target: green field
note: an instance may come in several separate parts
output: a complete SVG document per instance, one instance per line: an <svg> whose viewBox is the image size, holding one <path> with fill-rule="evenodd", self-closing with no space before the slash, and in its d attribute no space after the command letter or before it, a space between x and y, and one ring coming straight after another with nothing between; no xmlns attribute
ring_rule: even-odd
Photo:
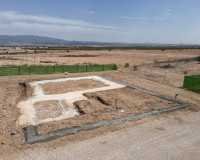
<svg viewBox="0 0 200 160"><path fill-rule="evenodd" d="M194 75L190 76L185 76L184 78L184 82L183 87L194 91L200 92L200 75Z"/></svg>
<svg viewBox="0 0 200 160"><path fill-rule="evenodd" d="M84 72L95 72L104 71L117 70L117 68L116 64L106 64L102 65L65 65L47 66L26 66L8 67L0 67L0 76L17 75L23 75L40 74L47 74L62 73L67 72L71 73Z"/></svg>

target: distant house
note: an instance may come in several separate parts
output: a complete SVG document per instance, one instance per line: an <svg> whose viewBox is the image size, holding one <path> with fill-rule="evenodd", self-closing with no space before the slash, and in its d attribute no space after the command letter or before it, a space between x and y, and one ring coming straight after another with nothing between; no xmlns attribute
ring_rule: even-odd
<svg viewBox="0 0 200 160"><path fill-rule="evenodd" d="M21 47L0 47L0 50L15 50L19 51L22 50Z"/></svg>

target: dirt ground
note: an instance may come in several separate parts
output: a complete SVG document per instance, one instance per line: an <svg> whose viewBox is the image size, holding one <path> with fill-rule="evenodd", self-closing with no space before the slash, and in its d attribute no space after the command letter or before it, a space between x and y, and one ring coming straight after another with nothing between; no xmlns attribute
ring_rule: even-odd
<svg viewBox="0 0 200 160"><path fill-rule="evenodd" d="M44 134L49 132L54 131L68 127L68 128L76 126L80 126L88 123L92 123L105 120L110 120L118 118L126 117L127 116L134 115L159 109L168 108L177 105L172 102L165 100L159 98L127 87L126 88L111 90L92 93L88 93L84 94L90 99L75 102L75 106L78 107L79 111L81 114L77 116L58 121L51 122L40 124L37 131L41 134ZM116 102L117 99L117 104Z"/></svg>
<svg viewBox="0 0 200 160"><path fill-rule="evenodd" d="M42 87L43 89L45 94L49 95L50 94L59 94L71 92L84 90L87 89L91 89L106 86L101 83L99 83L93 80L76 80L78 81L73 81L61 82L53 83L43 84Z"/></svg>
<svg viewBox="0 0 200 160"><path fill-rule="evenodd" d="M15 53L17 51L0 51L0 66L10 66L17 65L15 66L32 65L57 65L92 64L115 64L119 67L119 71L126 72L133 75L147 79L153 81L166 84L170 86L178 87L182 87L184 78L185 75L200 74L200 63L196 61L185 61L183 59L190 59L196 57L200 55L200 49L186 49L184 50L164 50L166 51L158 50L117 50L87 51L83 51L71 50L68 52L63 50L63 51L50 50L48 51L39 51L36 53L32 50L28 50ZM127 62L130 67L124 67ZM168 65L170 67L164 67ZM183 61L178 61L182 59Z"/></svg>
<svg viewBox="0 0 200 160"><path fill-rule="evenodd" d="M167 50L163 51L159 50L115 50L107 51L109 50L95 51L76 51L70 50L69 52L65 51L47 51L43 52L38 50L38 53L34 53L34 51L27 51L27 53L21 50L22 54L18 53L14 55L14 51L9 54L4 51L0 51L0 66L7 65L18 65L16 66L23 65L58 65L91 64L112 64L123 65L128 62L130 66L143 64L150 63L154 62L155 60L162 61L168 61L178 59L190 58L200 56L200 50L196 49L191 50Z"/></svg>
<svg viewBox="0 0 200 160"><path fill-rule="evenodd" d="M129 67L119 66L119 71L124 72L146 79L160 83L162 83L166 84L170 86L178 87L182 87L183 85L184 80L184 76L191 75L196 75L200 74L200 63L196 61L188 61L190 62L185 61L181 61L179 62L173 62L159 63L155 64L154 62L150 64L145 64L139 65L136 67L135 68L132 66Z"/></svg>
<svg viewBox="0 0 200 160"><path fill-rule="evenodd" d="M158 117L158 119L152 119L146 123L140 124L135 125L131 127L123 126L125 128L118 131L77 142L72 144L61 147L57 147L55 146L50 149L46 147L40 147L26 150L27 154L35 159L40 160L56 160L54 159L64 160L68 159L73 160L86 160L90 159L101 160L130 160L134 159L141 160L198 160L200 156L200 124L200 112L192 112L194 113L169 115L166 117ZM22 153L21 152L21 157L17 160L26 160L29 158Z"/></svg>
<svg viewBox="0 0 200 160"><path fill-rule="evenodd" d="M30 81L46 79L66 78L66 75L62 74L53 74L49 75L30 75L10 76L0 77L0 111L1 109L0 116L0 159L10 159L11 156L17 156L28 149L35 148L45 147L50 149L55 148L87 139L132 126L147 122L153 119L157 119L160 117L156 116L136 121L132 121L117 125L104 127L85 132L81 132L74 135L66 136L46 143L30 145L26 144L24 140L24 136L22 130L22 126L17 125L17 120L20 114L20 112L17 107L18 102L24 99L18 82L20 80ZM166 60L170 60L195 57L199 55L199 50L169 51L163 51L165 52L157 51L117 51L93 51L75 51L69 54L93 54L101 55L94 57L59 57L59 55L64 55L70 53L54 53L53 51L49 53L38 53L37 55L31 54L25 57L23 54L11 55L0 55L22 59L24 60L0 60L0 65L20 65L28 63L28 65L33 64L41 64L40 61L44 61L51 60L57 62L50 64L45 62L44 65L64 64L89 63L99 63L97 64L114 63L123 65L130 62L130 66L135 65L141 65L145 63L149 63L153 64L156 58L159 61ZM190 65L192 69L187 73L198 73L199 75L198 68L199 64L196 62L178 64L179 68L173 68L167 69L167 75L172 74L176 75L171 83L167 83L169 81L172 79L167 76L166 83L164 83L163 82L163 76L158 80L144 76L138 76L138 69L135 74L131 74L125 71L113 71L94 73L75 73L67 75L67 77L71 77L91 75L96 75L98 74L106 76L116 80L125 82L144 89L173 98L175 93L179 93L178 99L191 104L191 106L187 109L171 113L170 114L186 114L189 112L196 112L200 111L200 98L199 93L196 93L180 88L181 79L180 77L184 75L180 69L185 70L184 67L188 69ZM17 133L13 138L10 134L14 129ZM163 68L153 67L153 68L161 70L162 75L164 71ZM51 129L51 125L43 124L41 126L43 126ZM176 81L179 82L178 85L173 85L172 82ZM106 100L107 95L100 95ZM160 116L166 117L169 115L165 114ZM89 115L84 113L83 117ZM195 63L195 67L192 67L193 63ZM119 96L124 94L119 92ZM177 74L178 71L181 75ZM132 103L131 101L126 103ZM78 120L82 122L82 119ZM143 104L145 104L144 100ZM124 108L125 112L126 108Z"/></svg>
<svg viewBox="0 0 200 160"><path fill-rule="evenodd" d="M36 111L37 118L38 120L42 120L48 118L53 118L57 117L61 115L61 113L58 107L58 102L56 101L50 100L52 101L47 101L37 102L34 104L34 108Z"/></svg>

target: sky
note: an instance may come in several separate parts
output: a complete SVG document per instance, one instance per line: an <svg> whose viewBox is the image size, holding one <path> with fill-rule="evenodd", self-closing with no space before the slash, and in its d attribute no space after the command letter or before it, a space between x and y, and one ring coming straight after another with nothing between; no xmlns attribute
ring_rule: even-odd
<svg viewBox="0 0 200 160"><path fill-rule="evenodd" d="M32 35L45 36L64 39L67 40L88 41L111 42L140 43L150 43L185 44L200 44L200 0L0 0L0 35Z"/></svg>

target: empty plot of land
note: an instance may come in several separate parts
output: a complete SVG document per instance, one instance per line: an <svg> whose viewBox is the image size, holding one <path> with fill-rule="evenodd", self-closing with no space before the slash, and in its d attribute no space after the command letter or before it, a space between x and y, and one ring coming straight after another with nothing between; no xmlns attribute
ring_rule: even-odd
<svg viewBox="0 0 200 160"><path fill-rule="evenodd" d="M59 94L71 92L84 90L86 89L90 89L102 87L106 86L104 84L93 80L86 79L84 80L78 80L62 82L52 83L43 84L42 87L44 91L44 93L48 95L51 94Z"/></svg>
<svg viewBox="0 0 200 160"><path fill-rule="evenodd" d="M18 58L23 60L19 61L21 60L13 61L0 61L0 65L2 66L7 65L18 65L16 66L23 65L47 65L56 63L58 65L63 65L86 64L111 64L113 63L119 65L119 64L124 65L125 63L129 63L130 67L132 65L137 65L145 63L151 63L156 59L159 61L173 60L177 59L197 57L199 55L199 51L198 49L195 49L191 50L181 50L183 51L175 50L165 50L164 52L161 50L110 50L112 51L106 50L99 51L93 50L88 50L82 51L74 50L70 50L70 52L58 50L52 50L44 51L42 54L42 51L35 53L32 51L28 50L27 54L24 52L20 54L18 53L12 53L6 54L7 57L14 58ZM50 62L50 61L55 63L47 63L45 62Z"/></svg>

